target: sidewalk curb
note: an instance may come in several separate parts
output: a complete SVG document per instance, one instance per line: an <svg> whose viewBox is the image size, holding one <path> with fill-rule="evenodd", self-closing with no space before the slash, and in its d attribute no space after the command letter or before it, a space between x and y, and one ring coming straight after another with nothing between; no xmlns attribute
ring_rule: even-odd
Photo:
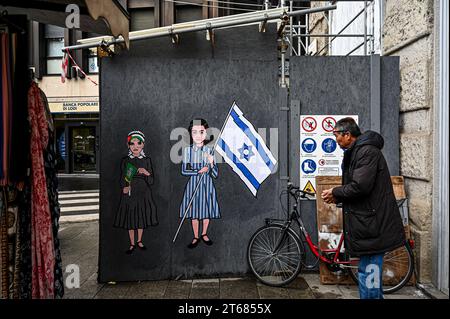
<svg viewBox="0 0 450 319"><path fill-rule="evenodd" d="M430 283L431 284L425 284L417 283L416 286L417 290L418 289L431 299L449 299L449 296L446 295L434 287L435 286Z"/></svg>
<svg viewBox="0 0 450 319"><path fill-rule="evenodd" d="M98 221L99 219L99 214L97 213L93 214L75 215L70 215L62 216L60 217L59 222L60 224L75 223L87 222Z"/></svg>

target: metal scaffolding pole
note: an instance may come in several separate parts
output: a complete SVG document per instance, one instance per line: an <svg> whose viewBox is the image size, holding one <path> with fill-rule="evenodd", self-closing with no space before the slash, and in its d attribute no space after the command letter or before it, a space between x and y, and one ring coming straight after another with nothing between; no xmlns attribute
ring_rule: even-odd
<svg viewBox="0 0 450 319"><path fill-rule="evenodd" d="M294 17L290 16L290 41L289 52L289 56L292 57L293 49L293 18ZM293 1L291 0L290 3L290 12L294 11L293 10Z"/></svg>
<svg viewBox="0 0 450 319"><path fill-rule="evenodd" d="M364 8L361 10L338 32L337 35L341 35L341 33L345 31L351 24L367 10L367 2L369 2L369 1L364 1L365 4ZM324 50L328 47L328 43L327 45L322 47L315 55L318 55ZM334 41L337 37L338 36L334 37L330 40L329 44ZM375 0L370 0L370 2L372 2ZM366 17L365 22L367 19ZM306 38L309 39L309 37Z"/></svg>
<svg viewBox="0 0 450 319"><path fill-rule="evenodd" d="M374 54L375 54L375 1L372 1L372 8L371 13L372 11L372 17L371 36L371 44L372 46L371 55Z"/></svg>
<svg viewBox="0 0 450 319"><path fill-rule="evenodd" d="M297 35L294 35L294 37L334 37L369 37L372 35L368 34L367 35L363 34L306 34L301 34Z"/></svg>
<svg viewBox="0 0 450 319"><path fill-rule="evenodd" d="M364 55L367 55L367 15L367 1L364 1Z"/></svg>
<svg viewBox="0 0 450 319"><path fill-rule="evenodd" d="M336 5L322 7L302 10L290 12L286 12L284 7L280 12L280 8L261 11L257 11L253 13L236 15L232 16L201 20L188 23L179 24L175 24L171 26L138 31L134 34L130 32L130 41L135 41L161 37L170 36L172 37L179 34L198 31L212 30L212 29L236 26L247 24L279 19L284 20L290 17L308 14L310 13L330 11L336 9ZM107 38L101 36L100 38L86 39L78 42L84 43L77 45L63 47L61 51L92 48L100 46L108 46L125 42L123 38L119 38L115 39L111 37Z"/></svg>

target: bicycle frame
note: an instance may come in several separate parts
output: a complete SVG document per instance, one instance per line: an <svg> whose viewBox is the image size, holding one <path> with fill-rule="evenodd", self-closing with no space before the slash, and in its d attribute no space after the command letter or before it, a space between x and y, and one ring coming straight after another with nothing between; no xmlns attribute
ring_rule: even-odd
<svg viewBox="0 0 450 319"><path fill-rule="evenodd" d="M354 262L341 260L339 259L344 242L344 233L341 234L338 246L333 249L327 249L321 250L319 246L314 244L310 235L307 231L305 227L299 211L298 212L299 197L294 196L296 200L294 205L293 210L290 214L288 220L284 220L283 226L285 230L279 241L275 247L275 253L279 249L281 245L284 240L287 231L292 223L292 221L296 221L301 231L301 234L305 240L311 252L319 259L323 262L332 265L332 264L350 267L349 266L353 265L357 265ZM334 257L331 259L323 254L334 254ZM300 236L294 231L294 232L300 240ZM268 221L277 221L269 219ZM282 221L279 219L278 223Z"/></svg>
<svg viewBox="0 0 450 319"><path fill-rule="evenodd" d="M359 280L356 271L359 267L359 257L351 258L347 252L342 252L345 240L344 233L340 235L337 247L329 249L321 249L320 242L316 245L313 241L304 224L299 207L300 199L314 194L303 191L288 182L288 194L295 198L295 202L287 217L282 219L273 219L267 218L265 221L266 225L258 229L252 237L249 243L247 257L252 270L263 283L274 286L280 286L292 282L301 271L302 265L308 269L316 268L317 262L322 262L332 272L345 271L357 284ZM414 272L414 256L412 250L414 243L409 238L402 247L398 247L391 255L387 253L384 257L389 264L388 271L382 275L386 277L386 285L383 289L384 293L391 293L397 291L407 284ZM312 264L308 266L305 262L305 241L311 253L318 259ZM399 277L392 275L394 269L399 268ZM299 230L291 224L295 221ZM396 267L397 263L401 263L402 267ZM262 259L267 261L261 264Z"/></svg>

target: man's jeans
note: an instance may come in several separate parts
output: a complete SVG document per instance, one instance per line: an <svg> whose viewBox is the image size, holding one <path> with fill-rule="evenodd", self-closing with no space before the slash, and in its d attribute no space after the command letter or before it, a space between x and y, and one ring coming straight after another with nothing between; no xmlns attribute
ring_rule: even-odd
<svg viewBox="0 0 450 319"><path fill-rule="evenodd" d="M361 256L360 258L358 270L359 287L360 299L383 299L382 284L382 270L383 260L384 254L378 254L374 255L369 255Z"/></svg>

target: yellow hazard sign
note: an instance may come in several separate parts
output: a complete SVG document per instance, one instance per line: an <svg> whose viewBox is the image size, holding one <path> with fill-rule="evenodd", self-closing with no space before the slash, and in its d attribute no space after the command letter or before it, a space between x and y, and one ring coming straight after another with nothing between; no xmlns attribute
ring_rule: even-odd
<svg viewBox="0 0 450 319"><path fill-rule="evenodd" d="M313 193L314 193L315 195L316 191L310 180L309 179L303 190L304 192Z"/></svg>

